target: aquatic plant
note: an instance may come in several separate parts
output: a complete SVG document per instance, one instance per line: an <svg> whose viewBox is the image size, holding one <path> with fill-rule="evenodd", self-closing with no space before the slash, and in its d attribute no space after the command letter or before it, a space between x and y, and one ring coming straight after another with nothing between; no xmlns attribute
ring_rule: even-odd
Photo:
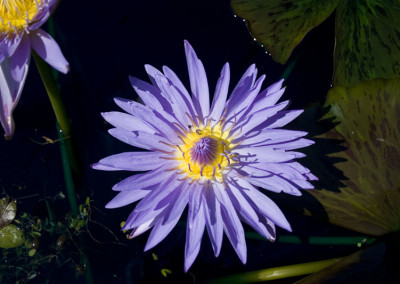
<svg viewBox="0 0 400 284"><path fill-rule="evenodd" d="M210 108L209 90L205 69L189 43L184 41L192 97L175 73L167 67L163 67L163 73L149 65L144 66L153 84L131 77L131 84L145 104L120 98L114 100L127 113L109 112L102 114L106 121L115 126L108 131L114 137L133 146L150 151L128 152L109 156L92 165L94 169L110 171L121 170L149 172L132 176L116 184L112 189L120 193L107 204L106 208L118 208L140 200L126 222L122 230L132 230L130 237L135 237L152 228L145 250L149 250L163 240L176 224L188 203L188 214L185 253L185 271L189 270L199 251L203 233L206 226L216 256L219 256L224 231L242 262L246 262L246 244L240 218L271 242L275 240L275 224L291 232L290 225L277 205L258 190L257 186L275 192L284 192L296 196L301 195L300 189L314 188L308 181L317 179L309 170L294 160L306 156L293 150L314 144L311 140L305 139L306 132L280 129L301 114L303 110L286 110L289 101L278 102L285 90L282 86L283 79L260 92L265 75L257 78L257 70L253 64L246 71L228 98L228 89L230 77L229 64L224 64Z"/></svg>
<svg viewBox="0 0 400 284"><path fill-rule="evenodd" d="M6 138L10 139L13 135L15 126L12 114L14 109L20 98L29 68L31 51L32 50L58 71L63 73L67 73L69 69L69 65L62 53L58 45L52 37L40 27L47 21L57 4L58 0L1 0L0 3L0 107L0 121L5 132Z"/></svg>

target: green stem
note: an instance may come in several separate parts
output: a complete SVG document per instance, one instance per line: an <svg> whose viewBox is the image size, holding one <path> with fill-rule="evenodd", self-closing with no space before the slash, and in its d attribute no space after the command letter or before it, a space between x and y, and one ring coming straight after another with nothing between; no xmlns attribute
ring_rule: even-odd
<svg viewBox="0 0 400 284"><path fill-rule="evenodd" d="M66 185L67 195L69 202L71 210L72 215L75 219L79 214L79 211L73 179L72 173L68 156L68 148L67 143L69 142L69 138L64 136L62 131L58 131L58 135L60 142L60 147L62 159L63 168L65 183Z"/></svg>
<svg viewBox="0 0 400 284"><path fill-rule="evenodd" d="M284 243L302 244L321 245L356 245L360 247L366 244L371 244L375 242L376 238L361 236L349 236L345 237L339 236L332 237L326 236L317 236L303 237L288 235L284 235L277 238L277 242ZM265 238L255 232L246 232L246 238L261 240L265 240Z"/></svg>
<svg viewBox="0 0 400 284"><path fill-rule="evenodd" d="M233 275L212 280L208 283L222 284L227 283L231 284L238 283L250 283L261 282L292 277L304 275L313 273L321 270L341 260L341 258L333 258L335 259L330 259L312 262L283 266L265 269L256 271Z"/></svg>
<svg viewBox="0 0 400 284"><path fill-rule="evenodd" d="M296 57L291 60L288 64L281 77L282 78L286 80L287 80L290 75L292 72L299 58L302 53L302 51L300 51L296 56Z"/></svg>
<svg viewBox="0 0 400 284"><path fill-rule="evenodd" d="M56 117L59 126L65 138L71 136L71 128L69 120L56 82L52 74L50 66L32 50L32 54L36 64L45 87L48 95Z"/></svg>

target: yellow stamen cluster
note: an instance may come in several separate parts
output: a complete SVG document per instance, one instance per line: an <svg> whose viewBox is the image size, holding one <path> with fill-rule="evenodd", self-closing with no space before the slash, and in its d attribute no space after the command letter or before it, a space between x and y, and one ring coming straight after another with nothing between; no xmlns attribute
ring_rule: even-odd
<svg viewBox="0 0 400 284"><path fill-rule="evenodd" d="M183 172L190 178L194 180L204 178L208 180L213 179L221 180L222 176L222 170L227 166L235 162L232 158L230 151L233 145L231 143L232 138L229 135L229 131L222 131L223 123L221 122L212 127L209 125L191 126L188 131L185 131L185 136L181 137L184 143L178 146L180 152L176 158L181 161L179 168ZM199 158L199 151L201 155L205 155L201 158ZM202 147L207 148L203 152Z"/></svg>
<svg viewBox="0 0 400 284"><path fill-rule="evenodd" d="M15 32L23 30L27 27L31 20L35 17L42 7L42 0L0 0L0 32L3 33Z"/></svg>

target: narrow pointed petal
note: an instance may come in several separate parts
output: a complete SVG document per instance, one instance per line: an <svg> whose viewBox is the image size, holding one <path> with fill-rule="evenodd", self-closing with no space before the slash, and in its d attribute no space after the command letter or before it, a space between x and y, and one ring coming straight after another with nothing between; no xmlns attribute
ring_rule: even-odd
<svg viewBox="0 0 400 284"><path fill-rule="evenodd" d="M226 63L223 68L219 79L216 88L212 104L210 118L214 120L216 124L220 119L222 114L225 109L225 106L227 98L230 78L230 72L229 63Z"/></svg>
<svg viewBox="0 0 400 284"><path fill-rule="evenodd" d="M245 221L245 222L251 226L259 233L267 239L272 241L275 240L275 228L272 222L260 217L254 209L254 203L253 203L245 198L242 193L242 190L237 188L233 183L228 187L227 192L234 206L239 212L241 216Z"/></svg>
<svg viewBox="0 0 400 284"><path fill-rule="evenodd" d="M28 70L30 59L30 47L31 49L29 38L25 36L26 37L23 37L19 45L14 54L11 58L11 74L13 78L16 82L21 82L23 79Z"/></svg>
<svg viewBox="0 0 400 284"><path fill-rule="evenodd" d="M163 68L164 74L167 79L172 82L172 84L176 87L178 91L183 97L186 104L189 105L190 114L191 116L195 116L195 114L193 102L191 97L187 90L182 83L178 77L171 69L166 66L163 66Z"/></svg>
<svg viewBox="0 0 400 284"><path fill-rule="evenodd" d="M175 165L171 165L167 164L169 165L164 165L154 170L142 174L138 174L128 177L114 185L112 189L115 191L128 191L139 188L143 188L163 182L167 177L171 175L171 173L165 170L170 166L172 169Z"/></svg>
<svg viewBox="0 0 400 284"><path fill-rule="evenodd" d="M98 163L92 165L93 169L114 171L117 170L140 171L152 170L158 167L163 164L167 163L169 161L162 159L166 155L161 153L155 152L127 152L119 154L113 155L100 160Z"/></svg>
<svg viewBox="0 0 400 284"><path fill-rule="evenodd" d="M234 107L236 103L244 93L246 93L251 87L254 84L257 73L257 70L254 63L248 67L248 68L239 81L232 92L227 103L228 110L229 110Z"/></svg>
<svg viewBox="0 0 400 284"><path fill-rule="evenodd" d="M0 52L4 57L8 58L12 56L18 47L23 37L23 33L13 33L12 35L8 34L0 35Z"/></svg>
<svg viewBox="0 0 400 284"><path fill-rule="evenodd" d="M154 86L150 84L135 77L130 76L129 79L131 83L133 88L143 101L145 105L152 109L159 111L163 110L167 111L171 108L170 107L168 103L164 97L160 94L160 90Z"/></svg>
<svg viewBox="0 0 400 284"><path fill-rule="evenodd" d="M181 190L177 190L174 195L171 199L172 200L168 207L164 210L162 216L159 218L149 236L148 240L146 244L145 251L146 251L152 248L162 241L170 232L174 228L182 214L189 200L189 191L186 185Z"/></svg>
<svg viewBox="0 0 400 284"><path fill-rule="evenodd" d="M292 160L298 156L293 152L286 152L282 150L275 150L272 148L267 146L265 147L257 147L235 148L234 152L241 155L243 161L250 162L250 161L265 162L284 162Z"/></svg>
<svg viewBox="0 0 400 284"><path fill-rule="evenodd" d="M59 71L65 74L69 71L69 64L62 53L59 46L53 38L47 33L43 29L38 29L38 30L31 32L30 35L32 47L40 57L41 57L49 64L54 68Z"/></svg>
<svg viewBox="0 0 400 284"><path fill-rule="evenodd" d="M17 82L12 78L11 73L11 58L5 58L0 64L0 121L5 133L6 138L9 139L11 138L14 132L15 127L14 122L12 115L14 109L20 98L21 93L25 82L28 71L28 69L26 69L21 81Z"/></svg>
<svg viewBox="0 0 400 284"><path fill-rule="evenodd" d="M221 213L220 204L216 199L214 193L214 188L210 185L204 188L203 202L207 229L210 240L216 257L219 255L221 249L223 238L223 225Z"/></svg>
<svg viewBox="0 0 400 284"><path fill-rule="evenodd" d="M113 199L106 204L105 208L109 209L122 207L135 202L143 198L150 193L153 189L152 187L148 187L146 188L134 188L131 190L122 191L117 194Z"/></svg>
<svg viewBox="0 0 400 284"><path fill-rule="evenodd" d="M101 113L101 114L106 121L115 127L123 129L130 131L144 131L149 133L154 134L154 129L148 124L144 121L133 116L125 113L119 112L104 112L106 113Z"/></svg>
<svg viewBox="0 0 400 284"><path fill-rule="evenodd" d="M190 44L186 40L184 43L185 49L190 82L192 94L194 98L193 102L197 112L202 118L208 116L210 107L209 94L208 84L206 75L204 67L202 63L198 58L195 52Z"/></svg>
<svg viewBox="0 0 400 284"><path fill-rule="evenodd" d="M185 252L185 264L184 266L186 272L193 263L199 251L202 237L204 232L205 224L204 208L202 205L202 194L203 188L197 185L193 185L190 192L189 199L189 205L187 225L186 235Z"/></svg>
<svg viewBox="0 0 400 284"><path fill-rule="evenodd" d="M269 198L265 195L260 192L250 184L246 181L242 179L237 179L237 184L242 188L242 192L244 196L248 196L246 197L253 202L255 206L259 211L261 213L265 216L271 220L277 225L282 228L288 230L286 231L291 231L291 227L286 218L278 206Z"/></svg>
<svg viewBox="0 0 400 284"><path fill-rule="evenodd" d="M229 197L226 192L226 190L223 185L217 184L217 187L215 191L215 195L222 206L221 205L222 218L224 222L224 229L232 245L242 262L245 264L247 259L247 250L244 235L244 230L242 225L239 219L236 211Z"/></svg>
<svg viewBox="0 0 400 284"><path fill-rule="evenodd" d="M118 128L114 128L107 130L111 135L119 140L128 144L136 147L141 148L148 150L158 150L172 153L176 150L173 146L169 146L167 138L162 137L142 131L129 131L124 129Z"/></svg>

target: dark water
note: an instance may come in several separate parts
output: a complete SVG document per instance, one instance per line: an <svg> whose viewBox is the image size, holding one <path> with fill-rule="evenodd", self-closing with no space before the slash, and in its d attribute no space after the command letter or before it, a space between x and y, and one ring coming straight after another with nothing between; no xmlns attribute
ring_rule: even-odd
<svg viewBox="0 0 400 284"><path fill-rule="evenodd" d="M241 272L343 256L357 250L356 246L343 246L271 243L261 240L247 239L248 262L243 266L225 237L220 257L214 258L208 236L204 235L201 251L189 273L183 273L183 262L185 235L185 221L181 221L168 237L151 251L143 252L148 234L128 241L120 230L120 224L129 214L133 206L110 210L104 209L104 205L116 194L110 189L116 182L130 174L122 172L100 172L92 170L89 165L108 155L132 150L131 148L107 134L108 127L99 112L119 110L113 101L114 97L135 99L136 95L130 85L128 74L148 81L143 65L150 64L157 68L166 65L173 69L188 87L188 79L183 44L184 38L190 42L205 66L212 94L223 64L229 60L231 67L231 90L250 64L256 63L259 73L267 75L265 87L279 79L287 67L274 62L248 32L244 22L233 14L228 1L118 1L84 1L71 0L62 2L54 18L55 36L71 66L69 75L60 75L59 81L65 103L70 116L84 172L77 185L79 204L90 196L92 213L87 232L82 234L84 241L83 247L89 257L95 283L200 283L213 278ZM15 198L28 197L18 200L18 212L26 212L47 218L44 200L49 201L58 219L64 223L68 205L66 199L56 198L60 191L66 192L58 144L39 145L35 142L44 142L42 136L57 139L54 116L33 60L22 97L15 111L16 132L13 141L0 140L0 184L5 193ZM303 108L317 101L323 102L331 81L333 44L333 17L314 30L295 51L290 61L299 55L299 60L285 84L288 88L283 98L292 100L291 108ZM81 260L78 238L74 236L75 244L70 240L59 254L59 260L40 266L30 266L37 274L32 283L85 283L85 277L75 271ZM284 212L293 228L292 234L278 228L278 236L296 235L306 240L308 236L349 236L357 234L293 212L283 207ZM56 236L42 236L38 252L46 255L55 254L54 244ZM173 272L165 278L160 272L165 267ZM276 283L292 283L295 279L276 281ZM154 261L153 253L159 257ZM245 231L252 231L248 226Z"/></svg>

